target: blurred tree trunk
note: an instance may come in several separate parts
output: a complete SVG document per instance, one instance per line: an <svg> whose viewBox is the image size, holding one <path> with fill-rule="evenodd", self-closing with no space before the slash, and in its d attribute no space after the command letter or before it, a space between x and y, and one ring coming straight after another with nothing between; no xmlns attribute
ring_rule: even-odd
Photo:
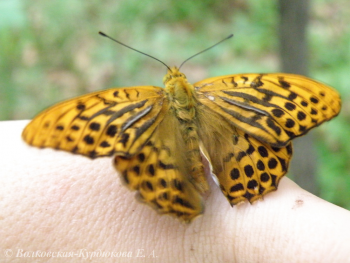
<svg viewBox="0 0 350 263"><path fill-rule="evenodd" d="M281 69L284 72L304 75L308 75L308 56L306 31L308 22L309 0L279 0L280 26L279 25L280 47ZM316 178L316 151L314 146L312 133L305 136L294 140L294 153L293 160L291 164L291 171L297 184L298 184L305 189L315 194L318 194L319 190Z"/></svg>

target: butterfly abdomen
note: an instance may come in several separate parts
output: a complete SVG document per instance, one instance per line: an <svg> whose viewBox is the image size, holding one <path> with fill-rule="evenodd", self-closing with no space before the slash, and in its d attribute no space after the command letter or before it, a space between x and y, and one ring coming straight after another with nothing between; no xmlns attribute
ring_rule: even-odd
<svg viewBox="0 0 350 263"><path fill-rule="evenodd" d="M186 154L191 165L190 169L191 173L190 180L198 190L202 193L206 192L209 189L206 178L199 145L199 138L197 130L197 127L193 121L185 122L180 122L180 126L181 134L185 143L186 147Z"/></svg>

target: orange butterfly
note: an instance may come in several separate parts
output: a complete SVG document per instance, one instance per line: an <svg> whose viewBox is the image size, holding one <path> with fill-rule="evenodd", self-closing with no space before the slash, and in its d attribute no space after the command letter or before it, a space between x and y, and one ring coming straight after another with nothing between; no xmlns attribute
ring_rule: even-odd
<svg viewBox="0 0 350 263"><path fill-rule="evenodd" d="M136 190L138 199L150 205L163 214L171 214L187 222L204 212L202 194L208 190L208 185L204 165L205 160L209 161L212 173L230 204L234 205L247 200L251 202L276 189L280 180L287 172L292 153L291 139L305 134L312 128L336 116L340 112L341 102L338 93L330 87L305 77L297 75L280 73L272 74L238 74L211 78L200 81L193 85L188 82L185 76L177 67L169 68L163 80L165 87L143 86L110 89L81 96L58 104L42 112L31 121L24 130L22 136L28 144L38 147L49 147L83 155L92 158L114 155L114 165L125 183L131 190Z"/></svg>

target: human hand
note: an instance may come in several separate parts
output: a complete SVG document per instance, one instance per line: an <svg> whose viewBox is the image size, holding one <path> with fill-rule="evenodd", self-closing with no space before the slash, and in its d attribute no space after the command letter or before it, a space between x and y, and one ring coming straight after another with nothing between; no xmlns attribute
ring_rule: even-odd
<svg viewBox="0 0 350 263"><path fill-rule="evenodd" d="M104 158L93 160L84 157L50 149L38 149L27 145L21 138L21 133L27 121L0 122L0 155L1 159L0 176L0 262L81 262L81 258L90 258L96 262L187 262L350 262L350 212L323 200L302 189L286 177L281 180L278 191L266 195L264 199L252 205L246 203L232 208L216 185L211 182L211 192L205 201L205 213L190 224L184 224L172 217L157 214L153 209L136 201L133 193L123 186L117 173L112 167L112 158ZM45 252L44 257L35 256L37 251Z"/></svg>

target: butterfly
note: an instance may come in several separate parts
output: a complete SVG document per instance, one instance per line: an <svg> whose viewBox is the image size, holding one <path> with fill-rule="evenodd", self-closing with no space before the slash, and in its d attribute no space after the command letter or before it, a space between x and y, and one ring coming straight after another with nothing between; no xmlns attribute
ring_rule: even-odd
<svg viewBox="0 0 350 263"><path fill-rule="evenodd" d="M185 222L189 222L204 212L203 195L209 188L207 178L208 174L212 175L230 204L235 205L247 200L251 203L261 198L266 194L277 189L280 179L287 173L292 154L292 139L305 134L311 129L336 116L340 112L341 101L338 93L330 87L303 76L283 73L259 74L239 74L208 78L192 85L177 67L171 67L163 79L165 88L153 86L140 86L121 88L114 88L85 95L59 103L37 115L24 129L22 137L28 144L38 147L48 147L86 156L92 159L107 156L114 156L113 165L121 176L123 182L132 190L137 190L137 199L151 206L160 213L172 215ZM205 163L209 164L209 173Z"/></svg>

